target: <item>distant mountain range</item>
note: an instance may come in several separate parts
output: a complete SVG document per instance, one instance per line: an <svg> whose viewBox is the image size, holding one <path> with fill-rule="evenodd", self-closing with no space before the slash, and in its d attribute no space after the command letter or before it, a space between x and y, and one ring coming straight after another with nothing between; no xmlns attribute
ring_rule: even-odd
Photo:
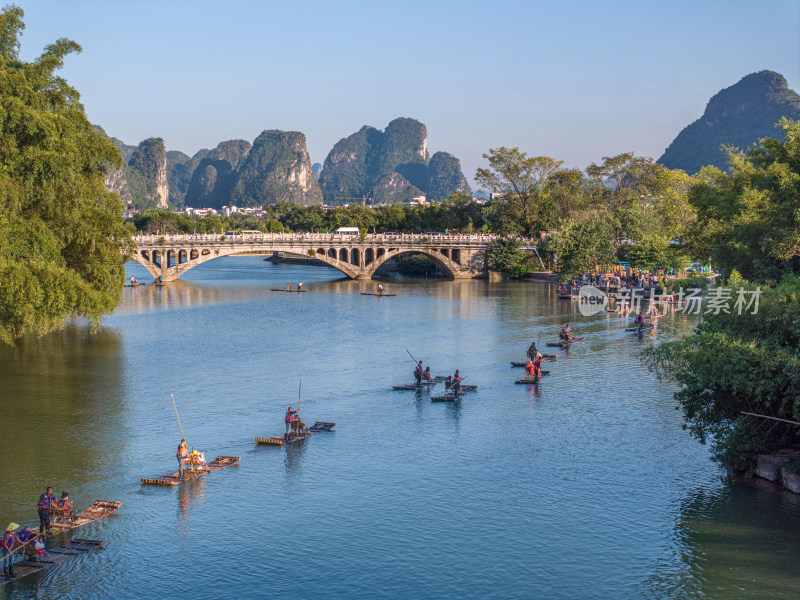
<svg viewBox="0 0 800 600"><path fill-rule="evenodd" d="M705 165L713 165L721 169L728 168L722 145L733 146L745 151L764 137L783 137L783 132L774 126L781 118L800 119L800 96L789 88L785 78L776 72L765 70L744 77L737 83L720 91L710 99L702 116L682 130L660 158L658 162L671 169L681 169L693 175Z"/></svg>
<svg viewBox="0 0 800 600"><path fill-rule="evenodd" d="M128 206L138 208L166 208L170 205L217 208L227 205L246 207L288 201L303 205L327 204L346 204L365 197L374 203L407 201L424 194L431 200L443 200L455 192L471 193L457 158L445 152L438 152L429 158L426 148L427 136L425 125L413 119L401 118L391 122L383 132L368 126L337 143L326 158L324 165L311 165L304 136L301 132L264 131L251 143L245 140L231 140L219 143L213 150L202 149L191 157L179 151L167 151L162 138L150 138L135 146L128 145L116 138L110 138L118 146L124 160L123 167L108 174L105 185L110 189L119 192Z"/></svg>

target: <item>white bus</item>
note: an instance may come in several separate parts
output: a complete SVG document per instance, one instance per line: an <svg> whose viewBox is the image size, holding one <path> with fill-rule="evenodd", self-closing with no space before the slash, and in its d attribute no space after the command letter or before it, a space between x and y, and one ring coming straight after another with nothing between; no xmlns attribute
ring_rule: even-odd
<svg viewBox="0 0 800 600"><path fill-rule="evenodd" d="M360 233L358 227L340 227L334 231L336 234L347 235L359 235Z"/></svg>

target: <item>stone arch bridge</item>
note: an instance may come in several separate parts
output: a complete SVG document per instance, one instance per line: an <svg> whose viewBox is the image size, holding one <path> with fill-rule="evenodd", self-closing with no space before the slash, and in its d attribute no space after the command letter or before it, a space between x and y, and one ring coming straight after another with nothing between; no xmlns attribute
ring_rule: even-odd
<svg viewBox="0 0 800 600"><path fill-rule="evenodd" d="M207 261L225 256L251 254L269 254L275 252L295 253L317 259L339 270L351 279L370 279L381 265L389 259L405 253L419 253L430 257L445 274L454 279L479 278L487 276L485 250L494 237L487 235L465 235L371 234L363 237L339 234L280 234L204 235L136 236L136 259L156 278L162 277L164 282L174 280L190 269Z"/></svg>

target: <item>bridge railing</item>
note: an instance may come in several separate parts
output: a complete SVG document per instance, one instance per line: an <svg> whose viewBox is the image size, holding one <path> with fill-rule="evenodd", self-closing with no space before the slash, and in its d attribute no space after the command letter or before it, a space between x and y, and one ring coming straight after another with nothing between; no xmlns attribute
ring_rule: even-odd
<svg viewBox="0 0 800 600"><path fill-rule="evenodd" d="M326 244L335 243L362 243L360 236L334 233L263 233L259 234L242 234L236 235L214 234L136 235L133 240L138 244L148 245L153 244L198 243L232 243L287 242L291 241ZM440 243L444 245L453 244L467 244L486 245L499 237L495 234L440 234L436 235L416 234L366 234L363 243L423 243L436 245Z"/></svg>

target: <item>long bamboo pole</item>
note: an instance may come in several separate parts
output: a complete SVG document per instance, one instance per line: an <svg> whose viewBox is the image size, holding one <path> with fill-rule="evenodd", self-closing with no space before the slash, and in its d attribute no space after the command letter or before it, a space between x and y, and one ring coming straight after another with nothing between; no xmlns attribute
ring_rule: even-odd
<svg viewBox="0 0 800 600"><path fill-rule="evenodd" d="M296 430L296 434L299 438L300 417L300 413L299 413L301 394L302 380L300 380L299 383L298 393L297 414L297 424L295 428Z"/></svg>
<svg viewBox="0 0 800 600"><path fill-rule="evenodd" d="M742 411L741 414L777 421L800 426L800 422L764 415L755 413L746 412Z"/></svg>
<svg viewBox="0 0 800 600"><path fill-rule="evenodd" d="M182 428L182 425L179 416L174 398L174 394L171 394L171 397L176 416L182 436L183 441L186 441L186 437ZM190 461L190 465L193 474L195 471L193 461ZM187 445L188 447L188 442Z"/></svg>

